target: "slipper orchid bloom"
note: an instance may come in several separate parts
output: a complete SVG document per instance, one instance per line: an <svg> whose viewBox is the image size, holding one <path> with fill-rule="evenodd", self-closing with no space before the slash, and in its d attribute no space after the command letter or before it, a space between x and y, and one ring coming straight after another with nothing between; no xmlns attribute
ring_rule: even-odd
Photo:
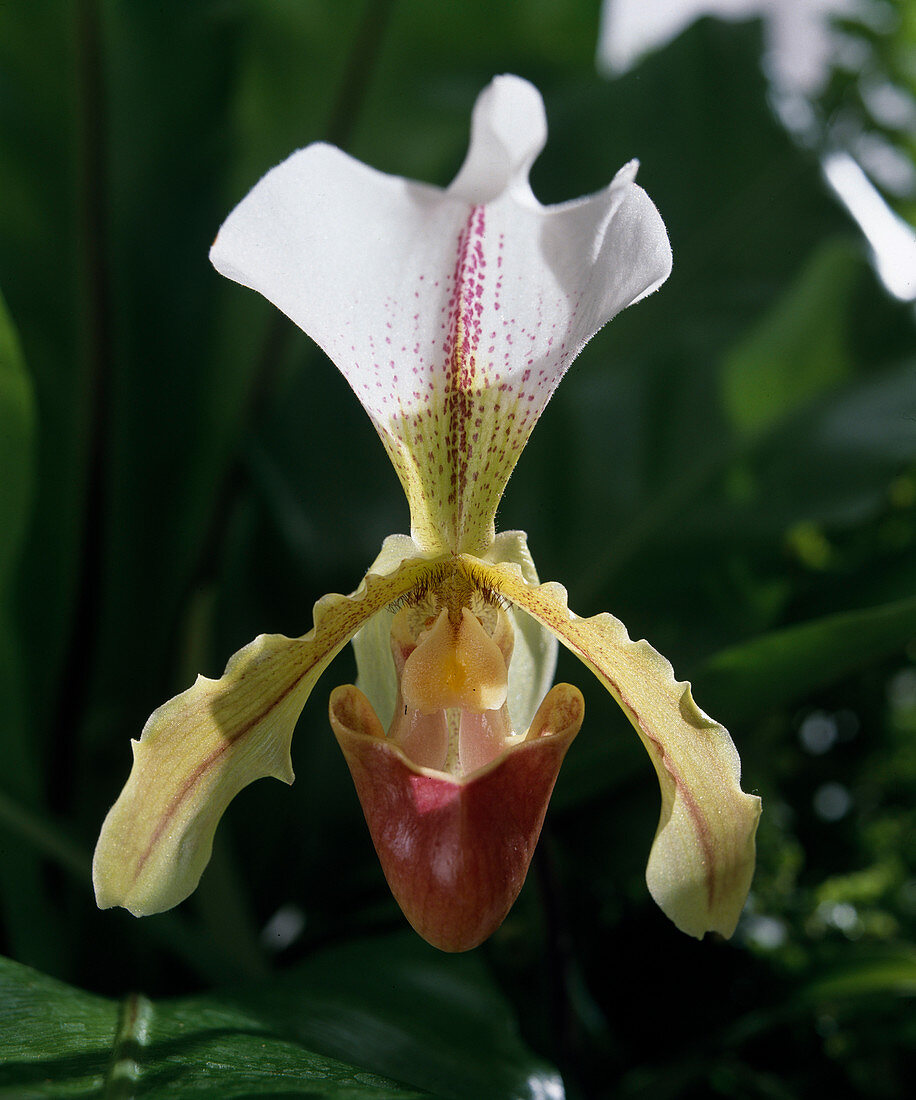
<svg viewBox="0 0 916 1100"><path fill-rule="evenodd" d="M656 289L670 273L671 253L663 222L628 163L598 195L548 208L536 202L527 175L547 136L540 93L522 79L503 75L486 87L474 108L469 152L454 182L444 190L378 173L326 144L310 145L269 172L227 218L210 253L217 271L263 294L315 340L344 374L378 431L410 502L411 536L392 535L352 596L326 595L315 605L313 629L298 639L263 634L231 658L220 680L204 678L154 712L137 742L129 781L103 824L93 866L97 902L143 915L173 907L193 892L209 859L216 823L237 791L263 775L293 782L289 743L298 717L320 674L350 640L355 644L360 686L338 687L330 697L330 721L353 777L388 883L408 919L422 936L445 951L472 948L498 928L522 886L563 756L581 726L585 706L577 688L552 682L558 640L574 652L617 700L649 754L660 782L662 810L646 873L650 894L680 929L692 935L733 932L751 882L759 799L741 792L739 758L727 731L696 707L688 684L676 681L669 662L609 614L579 618L558 583L540 584L522 532L494 533L497 504L532 429L573 358L605 321Z"/></svg>

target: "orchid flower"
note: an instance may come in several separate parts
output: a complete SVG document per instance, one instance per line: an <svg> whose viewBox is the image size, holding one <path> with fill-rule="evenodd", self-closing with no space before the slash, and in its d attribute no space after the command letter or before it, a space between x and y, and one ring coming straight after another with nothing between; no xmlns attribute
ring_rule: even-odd
<svg viewBox="0 0 916 1100"><path fill-rule="evenodd" d="M549 208L539 204L529 187L528 172L547 139L543 102L534 86L505 75L485 88L474 108L469 152L455 180L444 190L381 174L327 145L317 143L295 153L263 178L225 221L209 255L218 272L263 294L315 340L341 370L372 420L409 499L412 535L391 535L354 594L324 596L314 607L314 627L299 639L264 634L232 656L220 680L203 678L154 712L134 747L131 776L103 826L93 864L97 902L143 915L171 908L193 892L208 861L216 825L231 799L249 782L266 775L293 782L290 739L306 698L334 656L353 640L360 684L338 687L330 696L330 723L343 751L389 885L412 926L445 951L472 948L499 927L523 884L563 756L581 726L585 706L577 687L552 683L558 641L572 650L616 699L649 754L661 787L661 817L648 861L647 884L654 899L679 928L692 935L733 932L752 879L759 799L741 792L739 758L727 731L696 707L689 684L676 681L669 662L609 614L580 619L559 583L540 584L522 532L494 533L497 504L531 431L573 358L605 321L656 289L670 274L671 253L663 221L628 165L597 195Z"/></svg>

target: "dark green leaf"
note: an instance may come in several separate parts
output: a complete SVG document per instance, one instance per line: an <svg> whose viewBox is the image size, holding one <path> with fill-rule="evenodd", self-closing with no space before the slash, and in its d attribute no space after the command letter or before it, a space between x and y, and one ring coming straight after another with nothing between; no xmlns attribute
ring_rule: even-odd
<svg viewBox="0 0 916 1100"><path fill-rule="evenodd" d="M739 721L797 700L853 671L901 649L916 636L916 597L886 605L838 614L770 633L718 654L708 662L698 677L703 683L704 700L712 700L709 705L729 716L731 721Z"/></svg>
<svg viewBox="0 0 916 1100"><path fill-rule="evenodd" d="M106 1098L211 1096L232 1097L293 1095L335 1100L405 1100L422 1095L353 1066L319 1055L240 1007L195 1001L154 1003L134 993L120 1003L90 995L47 978L7 960L0 960L0 1096L23 1100L27 1098L102 1097Z"/></svg>
<svg viewBox="0 0 916 1100"><path fill-rule="evenodd" d="M850 285L860 270L860 257L846 240L830 242L813 253L794 283L773 308L724 358L721 379L723 408L739 435L757 436L789 413L846 380L851 368L851 356L846 333Z"/></svg>
<svg viewBox="0 0 916 1100"><path fill-rule="evenodd" d="M916 996L916 952L912 947L888 945L887 948L865 948L860 950L854 958L827 967L800 991L800 999L806 1004L835 1000L847 1000L878 996Z"/></svg>
<svg viewBox="0 0 916 1100"><path fill-rule="evenodd" d="M38 855L15 826L15 809L21 804L36 813L40 797L40 774L28 719L23 680L23 650L21 634L11 608L14 582L34 489L35 418L32 385L24 363L17 333L0 295L0 499L0 708L0 758L5 763L0 774L0 795L5 813L0 814L0 907L12 941L22 958L35 965L53 966L59 959L55 938L47 933L57 922L46 897Z"/></svg>
<svg viewBox="0 0 916 1100"><path fill-rule="evenodd" d="M134 993L120 1004L75 990L4 959L0 965L0 1095L61 1097L86 1095L178 1097L205 1094L230 1097L290 1093L340 1100L413 1097L427 1094L464 1100L563 1097L559 1075L524 1049L506 1004L494 989L479 960L442 956L407 933L388 939L356 943L323 952L280 979L230 992L157 1003ZM394 1086L390 1077L412 1085Z"/></svg>
<svg viewBox="0 0 916 1100"><path fill-rule="evenodd" d="M34 487L34 404L31 382L25 367L18 338L4 300L0 293L0 469L3 473L0 483L0 607L7 603L11 573L18 559Z"/></svg>
<svg viewBox="0 0 916 1100"><path fill-rule="evenodd" d="M321 952L271 986L251 987L237 1001L277 1027L283 1028L318 1051L346 1060L355 1060L374 1071L432 1091L435 1095L463 1100L536 1100L564 1095L559 1074L524 1048L508 1005L495 988L479 955L446 956L425 944L409 931L382 939L357 941Z"/></svg>

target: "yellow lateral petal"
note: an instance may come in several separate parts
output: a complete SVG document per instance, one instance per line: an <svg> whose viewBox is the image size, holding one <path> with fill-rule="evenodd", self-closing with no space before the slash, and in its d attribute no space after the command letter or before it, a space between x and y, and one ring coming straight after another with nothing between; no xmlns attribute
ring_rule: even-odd
<svg viewBox="0 0 916 1100"><path fill-rule="evenodd" d="M565 588L556 583L528 586L516 566L487 564L468 560L468 573L481 578L548 628L594 672L624 710L648 752L658 776L662 798L661 814L647 869L647 884L654 899L679 929L698 938L710 930L730 937L737 923L753 876L755 857L754 839L760 812L760 799L740 791L740 760L728 732L702 712L693 701L689 683L675 681L671 664L645 641L632 642L622 622L607 613L583 620L569 610Z"/></svg>
<svg viewBox="0 0 916 1100"><path fill-rule="evenodd" d="M92 867L97 901L101 909L120 904L138 916L160 912L179 903L194 890L209 859L216 826L230 800L257 777L274 776L290 784L294 780L289 748L293 729L311 689L327 665L369 617L416 585L430 567L426 559L406 559L387 575L368 574L353 596L327 595L314 606L314 629L299 639L264 634L232 656L220 680L199 677L194 685L159 708L149 719L139 741L133 741L134 763L128 782L103 824Z"/></svg>

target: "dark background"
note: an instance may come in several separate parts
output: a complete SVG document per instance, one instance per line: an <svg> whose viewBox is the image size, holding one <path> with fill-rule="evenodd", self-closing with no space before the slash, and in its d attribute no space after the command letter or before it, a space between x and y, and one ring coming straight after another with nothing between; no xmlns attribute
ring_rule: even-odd
<svg viewBox="0 0 916 1100"><path fill-rule="evenodd" d="M0 315L0 878L0 1095L240 1095L536 1097L573 1096L707 1097L904 1096L906 1046L914 1045L916 709L916 363L912 309L882 289L862 233L823 180L821 154L876 134L912 160L913 134L873 117L863 90L871 79L912 95L913 6L878 3L887 20L845 26L863 61L833 74L802 133L789 133L771 109L758 24L704 21L615 81L595 72L598 5L588 1L426 4L421 1L0 2L0 284L10 316ZM736 936L697 943L677 932L651 903L642 877L658 814L657 781L627 722L579 664L561 657L560 676L584 688L587 720L562 773L530 880L502 930L471 956L441 956L411 934L387 891L325 713L330 688L354 676L349 652L319 682L292 745L297 784L256 783L231 805L199 892L176 912L144 920L95 908L87 866L99 825L129 771L129 745L154 707L261 632L306 633L317 597L355 587L386 534L408 528L407 506L371 426L343 380L310 341L257 296L216 276L206 252L224 215L270 166L311 140L330 139L381 170L446 185L462 162L475 95L503 70L530 78L545 95L551 137L531 179L543 203L596 191L631 156L670 230L675 271L661 292L620 316L587 347L548 408L507 489L498 526L525 529L542 578L563 581L579 614L611 610L673 660L702 706L728 725L742 756L745 788L764 797L757 878ZM888 195L905 217L913 196Z"/></svg>

